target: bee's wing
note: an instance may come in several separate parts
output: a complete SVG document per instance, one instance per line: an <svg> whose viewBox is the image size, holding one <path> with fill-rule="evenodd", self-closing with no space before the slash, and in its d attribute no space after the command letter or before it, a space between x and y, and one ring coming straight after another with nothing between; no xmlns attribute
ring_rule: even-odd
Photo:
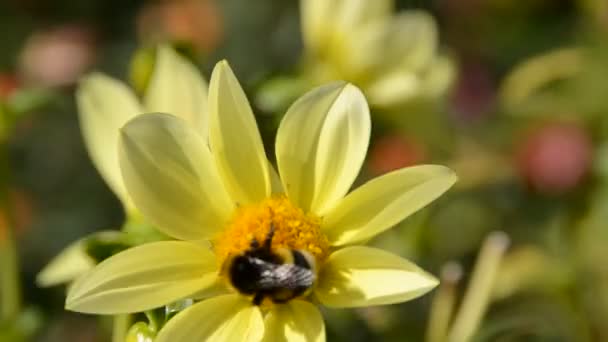
<svg viewBox="0 0 608 342"><path fill-rule="evenodd" d="M259 286L263 289L267 290L281 288L286 289L309 288L314 282L314 274L311 270L292 264L284 264L278 265L270 263L266 263L264 269L261 273L261 277L259 281Z"/></svg>

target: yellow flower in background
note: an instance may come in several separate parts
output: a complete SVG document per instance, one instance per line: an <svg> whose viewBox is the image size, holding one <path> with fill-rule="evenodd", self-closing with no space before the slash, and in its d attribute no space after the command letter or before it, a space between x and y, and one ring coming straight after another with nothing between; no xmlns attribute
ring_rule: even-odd
<svg viewBox="0 0 608 342"><path fill-rule="evenodd" d="M444 94L452 83L455 73L453 63L448 57L438 54L438 34L435 21L428 13L418 10L404 11L393 16L393 0L337 0L333 1L319 0L301 0L301 17L303 40L305 51L305 74L318 84L337 79L344 79L357 85L362 89L372 106L387 107L403 104L416 99L435 98Z"/></svg>
<svg viewBox="0 0 608 342"><path fill-rule="evenodd" d="M286 113L278 130L275 147L279 178L268 162L254 116L243 90L226 62L220 62L214 69L210 82L208 131L169 114L148 114L134 118L122 128L119 145L120 167L129 197L144 216L177 241L161 241L134 247L111 257L74 283L68 294L66 308L77 312L108 314L139 312L159 307L186 298L206 298L179 313L162 328L155 341L325 341L325 330L322 316L313 301L329 307L356 307L403 302L424 294L437 285L437 280L410 262L388 252L360 245L404 219L445 192L456 180L454 173L444 166L426 165L402 169L372 180L348 194L365 158L371 127L368 105L361 91L351 84L334 83L314 89L297 100Z"/></svg>
<svg viewBox="0 0 608 342"><path fill-rule="evenodd" d="M137 218L141 216L133 206L124 186L118 163L118 140L120 128L132 118L147 112L168 112L180 117L204 133L207 129L207 84L194 65L167 46L162 46L157 49L156 63L146 93L141 101L127 85L102 73L94 73L86 77L80 83L76 93L81 130L87 150L95 166L105 181L120 200L129 218ZM121 231L103 231L84 238L70 245L50 262L38 276L37 283L42 286L51 286L70 281L93 267L96 261L86 253L86 243L92 239L105 243L112 243L120 239Z"/></svg>
<svg viewBox="0 0 608 342"><path fill-rule="evenodd" d="M138 99L133 91L125 84L100 73L91 74L82 81L77 92L77 96L82 134L91 159L103 178L118 197L127 211L133 208L124 186L118 163L118 139L120 128L131 119L144 113L155 112L167 112L182 118L202 131L206 132L207 85L195 66L165 45L158 49L154 72L142 101Z"/></svg>

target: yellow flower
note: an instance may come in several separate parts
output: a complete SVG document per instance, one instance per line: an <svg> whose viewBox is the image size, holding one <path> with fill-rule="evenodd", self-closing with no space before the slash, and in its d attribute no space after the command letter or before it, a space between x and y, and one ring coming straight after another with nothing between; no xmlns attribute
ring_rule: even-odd
<svg viewBox="0 0 608 342"><path fill-rule="evenodd" d="M120 200L131 219L141 216L133 206L124 186L118 163L118 140L120 128L131 119L146 112L169 112L182 118L204 132L207 128L207 83L198 72L195 66L167 46L160 46L157 51L157 61L146 94L141 102L128 86L119 81L100 73L93 73L80 82L76 95L80 118L81 131L90 157L103 178ZM105 231L90 235L71 244L52 260L38 275L37 282L40 286L51 286L71 281L93 267L96 261L86 253L86 244L92 240L110 243L120 240L122 236L119 231Z"/></svg>
<svg viewBox="0 0 608 342"><path fill-rule="evenodd" d="M337 0L333 1L319 0L301 0L302 31L305 50L305 73L312 78L314 83L323 83L329 80L342 79L350 81L361 87L372 106L387 107L406 103L414 99L433 98L444 94L451 84L456 73L451 59L437 53L438 45L438 36L436 24L431 16L425 12L417 10L407 11L392 15L393 0Z"/></svg>
<svg viewBox="0 0 608 342"><path fill-rule="evenodd" d="M123 204L127 211L133 208L124 186L118 163L117 147L120 128L131 119L144 113L155 112L167 112L182 118L202 131L206 131L207 123L207 84L193 65L167 46L161 46L158 50L154 71L142 102L136 96L125 84L100 73L91 74L81 82L77 94L81 128L87 149L94 164L104 179Z"/></svg>
<svg viewBox="0 0 608 342"><path fill-rule="evenodd" d="M347 195L365 158L371 127L368 105L361 91L351 84L335 83L314 89L295 102L287 112L278 130L275 149L280 179L269 164L248 100L227 63L220 61L212 73L209 94L209 134L169 114L149 114L132 119L122 130L119 146L120 166L129 195L141 213L167 234L179 240L150 243L129 249L104 261L70 288L66 304L67 309L86 313L113 314L144 311L187 298L205 298L175 316L160 331L156 341L325 341L324 322L312 299L328 307L355 307L396 303L418 297L436 286L437 280L410 262L384 251L359 245L388 229L445 192L457 180L452 171L442 166L426 165L398 170L370 181ZM296 250L314 259L314 284L295 298L259 292L248 293L237 286L232 274L225 271L235 257L242 256L265 242L273 253Z"/></svg>

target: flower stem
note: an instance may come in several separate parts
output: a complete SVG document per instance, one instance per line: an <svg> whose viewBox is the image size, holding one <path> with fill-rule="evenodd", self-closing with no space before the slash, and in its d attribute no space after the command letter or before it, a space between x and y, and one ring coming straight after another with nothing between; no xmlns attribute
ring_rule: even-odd
<svg viewBox="0 0 608 342"><path fill-rule="evenodd" d="M477 329L486 310L489 303L489 298L498 269L503 256L510 242L508 236L503 232L492 232L486 239L482 247L475 265L468 288L465 293L459 310L456 316L452 327L448 336L448 341L453 342L465 342L470 341Z"/></svg>
<svg viewBox="0 0 608 342"><path fill-rule="evenodd" d="M21 305L21 299L19 265L12 228L11 211L8 186L10 177L10 172L7 147L0 140L0 273L0 319L4 321L15 319L20 311Z"/></svg>
<svg viewBox="0 0 608 342"><path fill-rule="evenodd" d="M131 324L131 318L132 318L130 314L124 314L120 315L115 315L113 318L112 342L125 342L126 337Z"/></svg>
<svg viewBox="0 0 608 342"><path fill-rule="evenodd" d="M456 287L462 276L462 268L460 264L455 262L449 262L441 269L441 283L432 301L430 315L426 335L426 342L445 342L447 337L449 325L455 307L456 299Z"/></svg>
<svg viewBox="0 0 608 342"><path fill-rule="evenodd" d="M0 228L6 230L1 232L0 241L0 268L1 272L0 295L1 311L0 320L5 321L14 319L20 311L21 302L20 283L19 279L18 260L13 238L9 227ZM3 221L0 225L4 225Z"/></svg>

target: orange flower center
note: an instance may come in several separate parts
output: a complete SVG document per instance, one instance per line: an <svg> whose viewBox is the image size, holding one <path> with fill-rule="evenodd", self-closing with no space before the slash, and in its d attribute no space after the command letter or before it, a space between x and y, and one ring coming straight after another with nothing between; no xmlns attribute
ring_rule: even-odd
<svg viewBox="0 0 608 342"><path fill-rule="evenodd" d="M305 212L292 204L286 196L282 195L267 199L259 203L240 207L227 227L214 241L214 249L221 265L228 257L241 254L250 249L254 240L261 244L267 239L271 226L274 231L271 242L272 250L286 249L305 250L314 256L318 262L325 259L329 250L329 243L326 236L320 231L320 218Z"/></svg>

